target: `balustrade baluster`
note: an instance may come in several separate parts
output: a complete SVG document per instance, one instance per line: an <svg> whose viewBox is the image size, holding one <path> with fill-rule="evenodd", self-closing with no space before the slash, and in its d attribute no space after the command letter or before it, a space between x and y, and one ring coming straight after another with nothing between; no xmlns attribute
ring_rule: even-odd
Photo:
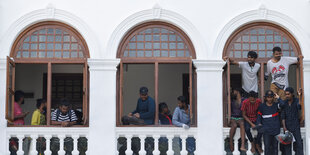
<svg viewBox="0 0 310 155"><path fill-rule="evenodd" d="M141 146L140 144L141 148L139 152L139 154L144 155L146 155L147 152L145 150L145 141L146 135L141 135L139 136L141 144Z"/></svg>
<svg viewBox="0 0 310 155"><path fill-rule="evenodd" d="M87 145L89 149L88 141L88 137L89 138L87 134L85 137L87 140ZM88 155L88 148L85 153L85 155ZM118 154L117 153L117 155L118 155Z"/></svg>
<svg viewBox="0 0 310 155"><path fill-rule="evenodd" d="M51 155L52 153L50 149L50 141L52 137L51 135L45 135L44 137L46 140L46 149L44 153L46 155Z"/></svg>
<svg viewBox="0 0 310 155"><path fill-rule="evenodd" d="M78 141L79 135L74 135L72 136L73 140L73 148L72 155L79 155L78 146Z"/></svg>
<svg viewBox="0 0 310 155"><path fill-rule="evenodd" d="M132 135L127 135L125 136L127 140L127 147L126 152L125 150L126 155L132 155L133 153L133 151L131 149L131 141Z"/></svg>
<svg viewBox="0 0 310 155"><path fill-rule="evenodd" d="M22 150L23 143L23 139L26 137L23 135L19 135L17 136L18 140L18 148L17 155L23 155L24 153L23 148Z"/></svg>
<svg viewBox="0 0 310 155"><path fill-rule="evenodd" d="M168 141L168 146L167 155L173 155L174 153L173 148L172 145L173 147L172 141L174 140L171 140L175 137L172 135L167 135Z"/></svg>
<svg viewBox="0 0 310 155"><path fill-rule="evenodd" d="M153 154L155 155L159 155L160 154L159 147L159 140L160 136L159 135L155 135L153 136L154 140L154 149Z"/></svg>
<svg viewBox="0 0 310 155"><path fill-rule="evenodd" d="M7 137L7 148L6 146L7 149L6 154L9 155L11 154L9 149L10 145L10 139L13 137L10 135L8 136Z"/></svg>
<svg viewBox="0 0 310 155"><path fill-rule="evenodd" d="M180 155L187 155L186 144L186 140L187 136L185 135L181 135L180 137L182 140L182 149L180 153L182 154Z"/></svg>
<svg viewBox="0 0 310 155"><path fill-rule="evenodd" d="M64 140L66 136L62 135L58 135L60 145L59 149L60 148L58 152L59 155L65 155L64 146Z"/></svg>
<svg viewBox="0 0 310 155"><path fill-rule="evenodd" d="M34 155L38 153L37 151L36 144L38 136L39 135L31 135L31 139L32 139L30 144L32 145L30 148L29 153L32 155L33 154Z"/></svg>

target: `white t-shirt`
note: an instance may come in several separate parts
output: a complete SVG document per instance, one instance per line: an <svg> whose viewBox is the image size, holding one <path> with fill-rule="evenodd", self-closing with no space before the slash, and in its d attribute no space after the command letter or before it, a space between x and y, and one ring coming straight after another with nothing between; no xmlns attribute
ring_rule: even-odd
<svg viewBox="0 0 310 155"><path fill-rule="evenodd" d="M267 72L264 74L268 76L270 73L272 76L272 82L270 83L278 83L275 85L277 85L283 88L284 89L289 86L288 81L288 75L289 67L290 65L298 62L297 57L281 57L280 61L279 61L275 63L270 60L267 63Z"/></svg>
<svg viewBox="0 0 310 155"><path fill-rule="evenodd" d="M260 68L260 64L256 63L255 64L252 68L252 66L250 66L248 62L239 62L239 68L243 69L242 70L242 87L245 91L249 93L251 91L255 91L257 94L258 90L258 84L257 73Z"/></svg>

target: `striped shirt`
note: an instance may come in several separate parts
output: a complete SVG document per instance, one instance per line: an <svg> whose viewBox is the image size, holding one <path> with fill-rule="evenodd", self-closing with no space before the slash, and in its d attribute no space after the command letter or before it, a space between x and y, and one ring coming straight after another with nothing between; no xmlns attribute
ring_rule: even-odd
<svg viewBox="0 0 310 155"><path fill-rule="evenodd" d="M246 112L246 116L248 117L251 122L255 122L257 118L257 114L258 108L261 103L261 99L257 98L254 104L250 103L250 100L248 99L244 100L242 104L241 110Z"/></svg>
<svg viewBox="0 0 310 155"><path fill-rule="evenodd" d="M70 110L71 112L71 119L70 121L69 112L66 112L68 113L64 115L58 110L60 109L57 109L52 112L52 116L51 120L53 121L64 122L72 122L77 121L77 117L74 111L75 110ZM59 114L58 119L57 117L57 113ZM58 111L60 112L57 112Z"/></svg>

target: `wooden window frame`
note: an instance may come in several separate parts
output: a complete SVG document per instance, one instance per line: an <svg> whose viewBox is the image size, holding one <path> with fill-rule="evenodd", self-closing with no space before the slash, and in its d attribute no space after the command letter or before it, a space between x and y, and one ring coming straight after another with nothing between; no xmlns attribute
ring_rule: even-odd
<svg viewBox="0 0 310 155"><path fill-rule="evenodd" d="M222 57L228 56L229 59L239 62L240 61L247 61L247 58L230 58L229 49L230 46L233 45L233 41L235 37L239 36L241 32L250 28L255 27L263 27L268 26L278 30L278 31L282 32L282 34L286 36L288 41L290 41L293 45L293 50L295 53L295 57L299 57L302 56L302 53L299 45L297 41L292 34L291 34L285 29L275 24L266 22L254 22L256 23L252 23L245 25L234 32L233 33L227 41L225 45ZM226 74L223 74L223 111L224 127L227 127L231 117L231 100L230 95L231 97L230 90L231 90L230 83L230 65L231 65L229 61L228 60L226 64L224 67ZM302 95L300 101L300 102L302 106L302 116L304 120L304 90L303 67L303 61L301 58L297 64L296 73L296 83L297 89L302 88ZM260 90L260 94L261 94L260 98L264 101L264 82L265 84L264 76L265 70L264 72L264 67L267 63L270 58L260 58L258 57L255 62L260 64L259 79L261 79L257 82L259 82L258 86ZM226 117L226 113L227 115L227 120ZM228 105L224 104L227 103ZM228 96L228 98L225 97Z"/></svg>
<svg viewBox="0 0 310 155"><path fill-rule="evenodd" d="M167 23L158 21L148 22L137 26L131 30L126 34L122 40L118 49L117 57L121 59L120 65L118 66L117 77L117 99L116 110L117 108L116 117L116 127L143 127L147 126L152 127L156 127L160 126L165 127L174 127L174 125L159 125L158 116L159 113L158 108L158 69L159 64L189 64L189 98L191 122L191 126L197 127L197 101L196 94L193 94L193 84L196 90L197 89L196 76L195 69L192 64L192 59L196 58L194 47L192 43L188 37L182 30L177 27ZM121 125L121 119L123 115L123 72L123 68L124 64L154 64L154 73L155 79L154 80L155 88L155 96L154 98L156 107L155 114L155 121L154 125ZM179 34L182 38L185 44L188 48L190 53L190 57L123 57L124 52L126 48L126 46L129 42L130 38L137 34L141 29L154 28L155 26L160 28L164 28L175 32ZM194 103L196 105L194 109L192 108ZM195 103L192 102L194 97ZM194 111L195 116L192 115ZM195 117L195 120L192 119Z"/></svg>
<svg viewBox="0 0 310 155"><path fill-rule="evenodd" d="M10 57L8 57L7 73L9 73L9 62L14 62L14 64L47 64L47 112L46 117L47 121L47 125L34 126L30 125L13 125L9 123L11 120L6 117L7 120L8 120L8 127L53 127L57 125L51 125L51 110L52 76L52 64L83 64L83 121L84 125L73 125L76 127L89 127L89 117L88 119L89 113L89 71L87 61L89 57L89 53L88 48L86 42L80 34L80 33L70 26L60 22L52 21L44 21L46 22L41 22L33 25L25 29L17 38L13 44L10 54ZM83 54L84 58L16 58L16 53L18 49L20 43L28 32L38 30L46 26L51 26L49 25L53 25L57 28L64 28L68 30L68 33L72 34L77 37L76 39L81 42L83 50ZM6 115L7 117L8 112L8 108L9 104L14 104L14 96L12 97L13 99L12 103L9 103L8 93L9 89L9 78L9 74L7 74L7 86L6 109ZM15 81L15 67L14 69L12 83L14 87ZM13 86L13 93L15 89Z"/></svg>

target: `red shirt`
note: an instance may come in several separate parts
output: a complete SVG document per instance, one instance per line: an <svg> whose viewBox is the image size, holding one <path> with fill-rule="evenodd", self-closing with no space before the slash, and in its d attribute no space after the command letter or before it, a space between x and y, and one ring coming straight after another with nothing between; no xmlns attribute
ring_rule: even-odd
<svg viewBox="0 0 310 155"><path fill-rule="evenodd" d="M258 108L261 103L261 99L257 98L255 102L256 103L251 104L253 103L250 103L249 99L244 100L242 103L242 105L241 110L246 112L246 116L248 117L251 122L255 122L257 118L257 114Z"/></svg>

